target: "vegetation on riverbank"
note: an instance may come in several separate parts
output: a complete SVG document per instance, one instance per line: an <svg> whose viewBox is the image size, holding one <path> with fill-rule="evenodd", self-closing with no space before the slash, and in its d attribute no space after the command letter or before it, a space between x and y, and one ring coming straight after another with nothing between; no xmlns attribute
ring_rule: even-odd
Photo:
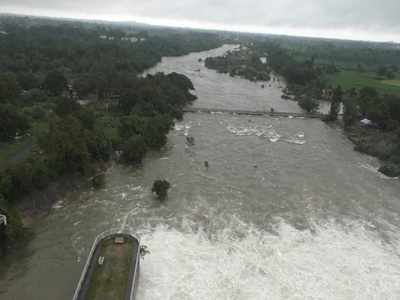
<svg viewBox="0 0 400 300"><path fill-rule="evenodd" d="M356 145L355 150L377 157L384 162L380 170L384 174L391 177L395 177L400 176L400 97L395 95L380 95L374 88L364 88L358 91L353 89L345 94L343 100L344 111L343 120L345 127L345 131L351 141ZM359 121L364 118L365 124Z"/></svg>
<svg viewBox="0 0 400 300"><path fill-rule="evenodd" d="M252 52L251 50L246 47L242 47L239 51L230 51L223 56L219 57L209 57L205 59L205 64L207 68L213 69L220 73L226 73L233 77L236 76L242 77L251 81L270 81L270 70L267 64L267 58L265 57L260 58L257 54Z"/></svg>
<svg viewBox="0 0 400 300"><path fill-rule="evenodd" d="M362 126L352 126L347 128L346 129L346 133L349 138L355 145L355 150L370 155L377 157L385 162L380 169L382 173L390 177L396 177L400 176L400 139L399 132L395 131L384 132L379 129L360 127Z"/></svg>
<svg viewBox="0 0 400 300"><path fill-rule="evenodd" d="M391 44L387 44L295 38L283 37L249 38L240 49L223 57L206 59L206 66L224 72L238 69L245 70L249 68L256 73L250 73L242 77L252 80L257 80L257 72L272 71L285 79L287 87L282 98L297 100L301 108L308 112L316 111L319 106L319 100L323 99L331 102L331 110L324 120L328 122L336 121L339 117L342 105L345 132L355 144L355 150L375 156L383 161L382 172L389 176L400 176L400 85L398 84L400 60L400 50ZM267 57L267 64L263 65L263 69L255 68L254 64L261 64L261 57Z"/></svg>
<svg viewBox="0 0 400 300"><path fill-rule="evenodd" d="M190 93L194 86L187 77L176 73L149 75L144 78L139 76L145 69L154 66L163 56L182 55L195 51L207 50L221 45L219 38L213 34L157 29L151 30L126 26L116 26L92 23L74 22L32 18L21 18L2 16L0 20L0 28L5 34L0 35L0 195L0 207L9 218L6 235L9 241L17 240L23 230L17 210L23 198L31 192L45 189L50 183L67 174L78 174L85 177L92 177L95 185L102 185L101 179L95 180L103 171L105 163L115 157L126 163L140 163L148 149L160 149L167 141L166 135L173 125L174 119L182 118L182 108L196 98Z"/></svg>
<svg viewBox="0 0 400 300"><path fill-rule="evenodd" d="M152 192L155 193L160 201L164 201L167 197L168 195L168 191L170 188L170 183L166 180L157 180L153 182Z"/></svg>

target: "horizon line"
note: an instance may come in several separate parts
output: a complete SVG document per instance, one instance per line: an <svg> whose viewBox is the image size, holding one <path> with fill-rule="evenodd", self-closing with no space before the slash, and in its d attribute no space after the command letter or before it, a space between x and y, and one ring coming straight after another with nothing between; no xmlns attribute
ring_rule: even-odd
<svg viewBox="0 0 400 300"><path fill-rule="evenodd" d="M167 20L142 17L136 17L119 19L109 18L82 16L53 15L49 14L8 12L0 12L0 15L6 15L18 17L24 17L52 19L71 21L96 22L104 22L113 24L124 23L135 23L139 25L144 25L152 27L159 27L175 29L183 29L209 31L213 31L229 33L264 35L280 36L300 38L320 39L371 43L394 44L399 45L400 41L390 40L359 39L341 36L304 34L300 33L291 33L278 30L265 30L268 28L261 26L240 26L211 24L207 25L189 21L183 22L172 20Z"/></svg>

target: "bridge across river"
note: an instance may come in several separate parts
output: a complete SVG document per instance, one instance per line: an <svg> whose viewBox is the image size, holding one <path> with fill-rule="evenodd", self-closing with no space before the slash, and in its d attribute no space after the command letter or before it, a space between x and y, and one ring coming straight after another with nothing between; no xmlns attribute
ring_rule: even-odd
<svg viewBox="0 0 400 300"><path fill-rule="evenodd" d="M282 112L272 111L250 110L242 110L230 109L198 108L188 107L183 110L183 112L188 113L216 113L235 114L239 115L260 116L285 117L306 118L321 119L327 115L320 113L304 113Z"/></svg>

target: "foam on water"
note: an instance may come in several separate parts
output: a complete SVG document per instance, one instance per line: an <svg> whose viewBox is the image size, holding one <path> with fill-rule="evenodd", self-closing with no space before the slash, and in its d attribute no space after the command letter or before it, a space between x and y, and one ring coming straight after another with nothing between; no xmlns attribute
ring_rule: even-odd
<svg viewBox="0 0 400 300"><path fill-rule="evenodd" d="M174 126L174 130L177 131L181 131L185 129L185 125L183 124L175 124Z"/></svg>
<svg viewBox="0 0 400 300"><path fill-rule="evenodd" d="M53 204L52 208L55 209L60 209L64 207L64 202L61 200Z"/></svg>
<svg viewBox="0 0 400 300"><path fill-rule="evenodd" d="M303 145L306 143L305 136L304 132L299 132L293 137L287 137L283 139L281 135L274 129L272 125L264 126L237 127L233 126L234 125L230 125L226 127L228 131L235 135L240 136L256 136L262 138L267 138L270 142L275 143L281 140L288 143L292 144Z"/></svg>
<svg viewBox="0 0 400 300"><path fill-rule="evenodd" d="M142 242L148 246L151 252L142 262L138 300L165 299L351 299L400 299L400 270L399 245L384 244L377 235L364 225L356 223L349 227L331 223L324 226L316 226L314 231L300 231L282 222L276 229L275 235L238 222L211 235L202 231L184 230L180 231L160 225L153 230L142 232Z"/></svg>

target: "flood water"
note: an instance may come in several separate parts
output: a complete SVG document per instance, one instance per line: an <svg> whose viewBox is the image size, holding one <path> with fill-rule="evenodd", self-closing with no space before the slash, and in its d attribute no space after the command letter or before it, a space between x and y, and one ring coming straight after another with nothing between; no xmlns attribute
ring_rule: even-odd
<svg viewBox="0 0 400 300"><path fill-rule="evenodd" d="M16 260L0 274L0 299L70 300L95 235L111 228L129 230L138 235L151 252L142 260L138 300L174 299L400 299L400 182L383 176L376 171L378 164L373 158L357 153L339 129L330 127L319 120L239 116L224 114L199 114L185 114L170 133L168 144L161 152L149 153L140 169L115 165L108 170L106 187L101 190L82 189L70 194L55 206L51 214L36 225L34 238L26 250L9 260ZM149 72L180 72L192 78L199 99L193 105L200 107L270 110L298 112L297 103L281 99L280 83L274 82L262 89L260 85L205 69L199 58L221 54L233 47L225 46L215 50L166 59ZM165 177L172 185L168 200L161 204L150 193L153 180ZM195 146L186 146L186 136L195 137ZM206 160L210 163L208 169L203 165Z"/></svg>

